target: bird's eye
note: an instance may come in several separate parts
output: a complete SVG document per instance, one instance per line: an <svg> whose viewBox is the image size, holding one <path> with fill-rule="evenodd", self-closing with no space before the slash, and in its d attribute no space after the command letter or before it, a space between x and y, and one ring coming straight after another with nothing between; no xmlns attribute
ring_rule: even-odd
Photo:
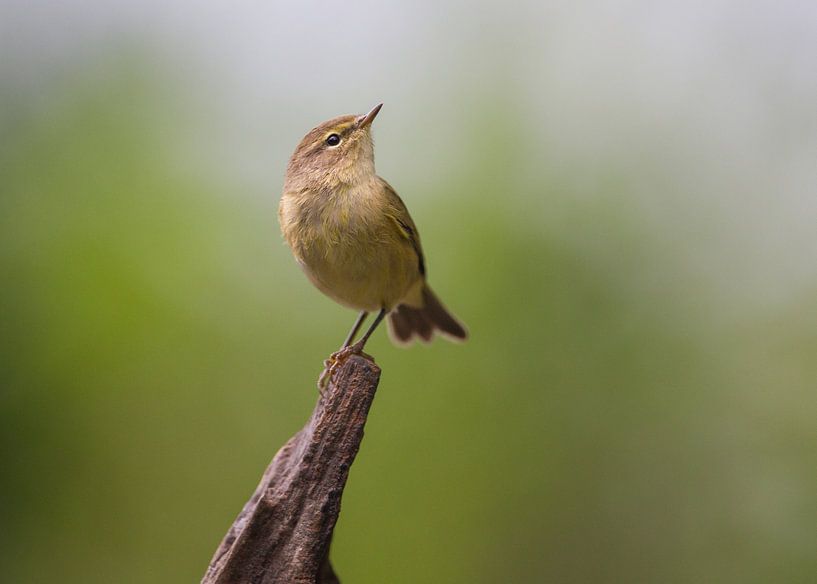
<svg viewBox="0 0 817 584"><path fill-rule="evenodd" d="M341 137L337 134L333 133L328 136L325 141L327 145L332 146L337 146L341 141Z"/></svg>

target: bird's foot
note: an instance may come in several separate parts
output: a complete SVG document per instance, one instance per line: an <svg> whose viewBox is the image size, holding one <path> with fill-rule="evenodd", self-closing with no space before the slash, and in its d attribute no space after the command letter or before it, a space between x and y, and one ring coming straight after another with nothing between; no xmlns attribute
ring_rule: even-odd
<svg viewBox="0 0 817 584"><path fill-rule="evenodd" d="M360 341L343 348L331 354L324 362L324 369L320 375L318 381L318 389L322 395L334 375L337 371L348 358L353 355L360 355L374 362L374 358L363 352L364 343Z"/></svg>

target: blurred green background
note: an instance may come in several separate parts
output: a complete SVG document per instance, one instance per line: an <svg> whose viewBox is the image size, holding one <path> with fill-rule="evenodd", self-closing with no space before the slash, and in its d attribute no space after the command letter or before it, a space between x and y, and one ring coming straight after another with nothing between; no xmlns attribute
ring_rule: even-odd
<svg viewBox="0 0 817 584"><path fill-rule="evenodd" d="M375 125L379 172L400 191L421 230L433 287L472 330L468 344L394 349L381 330L369 345L384 373L344 499L331 557L344 583L485 582L803 583L817 581L817 61L817 11L802 2L448 3L298 3L23 2L0 3L0 525L0 562L3 582L195 582L202 576L213 552L274 453L310 416L322 359L340 344L355 315L319 295L301 274L279 236L276 213L285 164L303 133L324 119L386 103Z"/></svg>

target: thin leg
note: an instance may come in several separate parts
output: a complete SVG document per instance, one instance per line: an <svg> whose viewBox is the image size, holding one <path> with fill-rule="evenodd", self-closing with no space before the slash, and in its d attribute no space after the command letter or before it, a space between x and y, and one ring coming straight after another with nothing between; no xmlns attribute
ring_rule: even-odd
<svg viewBox="0 0 817 584"><path fill-rule="evenodd" d="M379 312L377 316L367 331L361 339L354 345L354 349L356 353L361 353L368 339L383 319L387 313L386 308L382 308Z"/></svg>
<svg viewBox="0 0 817 584"><path fill-rule="evenodd" d="M338 351L332 354L324 363L325 367L318 380L318 388L322 395L325 388L329 382L335 371L339 368L343 361L351 355L360 355L368 339L383 319L388 312L385 308L380 310L377 316L369 328L360 340L353 344L350 344L368 314L367 312L363 311L358 318L343 347Z"/></svg>
<svg viewBox="0 0 817 584"><path fill-rule="evenodd" d="M341 348L346 348L351 344L369 313L366 311L361 311L359 315L347 337Z"/></svg>

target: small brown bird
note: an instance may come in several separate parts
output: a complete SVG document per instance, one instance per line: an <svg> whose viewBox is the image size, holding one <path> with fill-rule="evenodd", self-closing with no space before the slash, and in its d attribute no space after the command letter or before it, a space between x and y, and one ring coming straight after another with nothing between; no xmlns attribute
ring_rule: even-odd
<svg viewBox="0 0 817 584"><path fill-rule="evenodd" d="M427 284L425 263L418 232L403 202L391 186L375 173L371 124L381 109L382 103L363 115L346 115L329 120L312 129L299 143L289 162L279 210L279 218L283 234L299 264L315 286L325 294L341 304L361 311L341 349L331 355L321 379L321 385L347 355L362 353L366 341L387 314L392 341L401 345L409 344L415 337L425 342L430 341L435 331L455 340L467 339L466 329L444 307ZM377 311L377 317L361 339L352 344L368 313Z"/></svg>

